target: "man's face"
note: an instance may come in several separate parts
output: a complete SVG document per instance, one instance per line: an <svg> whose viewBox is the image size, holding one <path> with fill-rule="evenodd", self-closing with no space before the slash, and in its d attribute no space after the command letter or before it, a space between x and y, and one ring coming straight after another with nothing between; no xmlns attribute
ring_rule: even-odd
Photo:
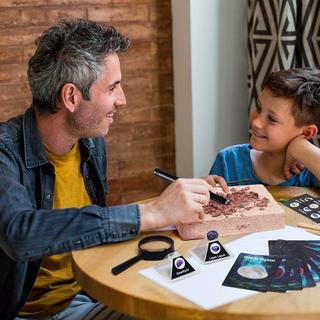
<svg viewBox="0 0 320 320"><path fill-rule="evenodd" d="M106 62L103 66L101 77L91 86L91 97L90 101L84 100L82 97L77 110L69 115L67 119L68 127L72 134L79 138L84 137L90 137L105 136L108 132L109 128L113 122L113 118L118 108L124 106L126 103L126 99L121 86L121 72L119 59L117 54L112 54L107 57Z"/></svg>
<svg viewBox="0 0 320 320"><path fill-rule="evenodd" d="M271 91L267 89L264 89L261 94L254 109L250 114L249 120L252 133L250 140L253 149L270 152L283 152L291 140L302 133L303 127L300 128L295 125L295 120L292 114L293 101L285 97L277 97L273 96Z"/></svg>

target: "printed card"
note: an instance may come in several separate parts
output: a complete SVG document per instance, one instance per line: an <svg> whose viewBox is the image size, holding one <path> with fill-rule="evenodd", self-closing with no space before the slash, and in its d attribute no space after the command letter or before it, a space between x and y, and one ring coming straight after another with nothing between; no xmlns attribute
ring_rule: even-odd
<svg viewBox="0 0 320 320"><path fill-rule="evenodd" d="M286 292L288 287L289 277L290 279L291 266L289 262L291 257L287 258L283 257L276 260L276 267L275 267L271 276L271 279L268 291L281 292Z"/></svg>
<svg viewBox="0 0 320 320"><path fill-rule="evenodd" d="M300 266L299 266L301 277L302 285L305 289L305 287L314 287L316 284L316 282L319 282L320 276L318 267L310 259L308 254L304 248L306 241L294 241L278 240L268 242L269 246L269 253L272 255L283 255L292 257L300 259ZM310 243L310 241L307 242Z"/></svg>
<svg viewBox="0 0 320 320"><path fill-rule="evenodd" d="M291 199L287 201L283 201L282 203L291 209L299 213L317 223L320 223L320 198L315 198L308 194L304 194L297 197Z"/></svg>
<svg viewBox="0 0 320 320"><path fill-rule="evenodd" d="M275 268L277 265L278 259L271 256L255 255L244 253L240 253L234 264L230 270L224 281L221 285L251 290L262 292L268 291L274 272Z"/></svg>
<svg viewBox="0 0 320 320"><path fill-rule="evenodd" d="M299 258L291 257L290 258L290 259L287 257L288 266L290 271L287 287L287 290L301 290L303 289L302 282L301 271L300 266L302 262L301 261Z"/></svg>

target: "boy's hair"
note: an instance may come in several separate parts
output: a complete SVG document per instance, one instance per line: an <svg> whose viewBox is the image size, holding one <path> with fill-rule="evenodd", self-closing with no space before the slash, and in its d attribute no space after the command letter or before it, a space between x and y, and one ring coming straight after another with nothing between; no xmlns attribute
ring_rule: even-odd
<svg viewBox="0 0 320 320"><path fill-rule="evenodd" d="M314 124L320 129L320 70L313 67L307 67L305 68L300 68L273 72L267 76L262 85L262 89L268 89L276 96L289 98L293 100L292 113L295 119L296 126L300 127L304 125Z"/></svg>
<svg viewBox="0 0 320 320"><path fill-rule="evenodd" d="M36 41L37 49L29 61L28 78L32 95L32 105L39 113L44 114L54 113L58 111L58 106L59 96L62 86L67 83L72 83L77 86L84 99L90 100L90 89L92 85L101 75L101 67L105 62L105 58L110 54L123 52L129 47L129 40L118 32L115 28L111 27L104 28L93 21L82 19L72 19L63 21L45 31Z"/></svg>

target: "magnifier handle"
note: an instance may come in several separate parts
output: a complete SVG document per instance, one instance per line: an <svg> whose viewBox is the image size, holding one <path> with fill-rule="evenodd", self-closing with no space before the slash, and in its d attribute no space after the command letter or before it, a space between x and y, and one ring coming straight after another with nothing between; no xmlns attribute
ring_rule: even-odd
<svg viewBox="0 0 320 320"><path fill-rule="evenodd" d="M134 264L141 260L141 256L139 255L136 256L120 264L115 267L113 267L111 271L113 275L118 275L120 273L124 271L130 267Z"/></svg>

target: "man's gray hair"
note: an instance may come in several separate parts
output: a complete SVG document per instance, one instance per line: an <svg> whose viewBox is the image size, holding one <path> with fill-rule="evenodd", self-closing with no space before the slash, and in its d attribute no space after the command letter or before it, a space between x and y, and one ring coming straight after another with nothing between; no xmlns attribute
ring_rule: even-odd
<svg viewBox="0 0 320 320"><path fill-rule="evenodd" d="M105 61L107 55L126 51L129 45L129 40L118 32L115 28L110 26L105 28L92 21L81 19L72 19L63 21L44 32L35 42L37 47L35 52L29 61L28 74L28 78L32 94L32 105L39 113L44 114L54 113L58 111L59 94L64 84L69 83L75 84L86 100L90 100L90 89L92 85L101 76L101 67Z"/></svg>

